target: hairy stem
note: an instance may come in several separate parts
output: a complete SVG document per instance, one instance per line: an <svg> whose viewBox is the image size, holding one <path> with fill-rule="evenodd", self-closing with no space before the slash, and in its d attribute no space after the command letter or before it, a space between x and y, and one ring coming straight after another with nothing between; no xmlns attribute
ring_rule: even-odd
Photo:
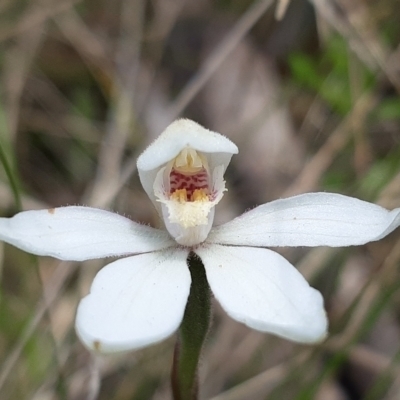
<svg viewBox="0 0 400 400"><path fill-rule="evenodd" d="M198 368L202 347L208 332L211 318L211 310L210 291L206 276L205 270L201 260L192 252L188 258L188 265L190 270L192 281L190 292L182 323L179 332L179 336L175 348L172 372L172 388L174 400L196 400L198 397Z"/></svg>

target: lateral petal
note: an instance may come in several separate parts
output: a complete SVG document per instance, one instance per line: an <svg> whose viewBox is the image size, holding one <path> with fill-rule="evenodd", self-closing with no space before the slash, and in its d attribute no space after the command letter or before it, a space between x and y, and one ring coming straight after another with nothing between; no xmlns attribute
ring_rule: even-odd
<svg viewBox="0 0 400 400"><path fill-rule="evenodd" d="M213 243L263 247L268 246L342 246L359 245L378 240L386 236L400 225L400 208L389 211L380 206L354 198L338 194L326 193L311 193L274 201L257 207L223 225L213 228L209 235L207 242Z"/></svg>
<svg viewBox="0 0 400 400"><path fill-rule="evenodd" d="M51 256L62 260L81 261L90 259L154 251L174 245L173 241L166 232L136 223L118 214L95 208L76 206L71 206L44 210L35 210L22 212L11 218L0 218L0 240L4 241L33 254Z"/></svg>
<svg viewBox="0 0 400 400"><path fill-rule="evenodd" d="M254 329L264 332L269 332L297 342L309 343L321 341L326 336L327 328L327 320L323 305L323 298L318 291L310 287L301 274L285 259L275 252L266 249L212 245L205 245L195 250L204 264L208 281L212 291L224 310L234 319Z"/></svg>
<svg viewBox="0 0 400 400"><path fill-rule="evenodd" d="M189 293L191 281L190 274L186 261L189 251L175 248L121 259L106 266L98 273L93 282L90 294L83 299L79 305L76 319L76 331L83 343L90 349L104 353L124 351L141 348L154 343L161 341L171 335L179 326L182 319Z"/></svg>

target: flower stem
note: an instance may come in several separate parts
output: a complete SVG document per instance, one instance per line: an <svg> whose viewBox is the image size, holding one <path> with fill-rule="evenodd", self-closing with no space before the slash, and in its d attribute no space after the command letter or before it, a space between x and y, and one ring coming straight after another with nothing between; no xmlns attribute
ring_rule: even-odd
<svg viewBox="0 0 400 400"><path fill-rule="evenodd" d="M198 397L198 366L202 348L204 342L208 332L211 318L211 310L210 289L207 281L204 267L200 259L192 252L188 258L188 264L191 275L192 281L190 292L183 319L179 332L179 336L175 347L174 358L172 370L172 388L174 400L196 400Z"/></svg>

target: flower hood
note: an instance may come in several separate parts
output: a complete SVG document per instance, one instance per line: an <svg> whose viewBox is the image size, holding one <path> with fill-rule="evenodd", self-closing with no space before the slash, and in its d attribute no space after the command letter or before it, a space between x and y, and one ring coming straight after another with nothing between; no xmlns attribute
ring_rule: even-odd
<svg viewBox="0 0 400 400"><path fill-rule="evenodd" d="M239 153L235 144L225 137L217 133L207 130L191 120L183 119L173 122L138 158L137 165L140 179L143 187L156 208L168 231L179 244L190 246L198 244L205 240L212 226L215 206L221 199L225 190L225 183L223 176L233 154Z"/></svg>

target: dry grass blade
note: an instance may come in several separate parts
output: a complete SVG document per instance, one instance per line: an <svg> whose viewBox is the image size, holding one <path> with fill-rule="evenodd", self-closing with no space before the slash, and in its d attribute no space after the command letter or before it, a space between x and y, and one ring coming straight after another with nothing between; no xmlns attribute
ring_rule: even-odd
<svg viewBox="0 0 400 400"><path fill-rule="evenodd" d="M397 67L390 62L391 58L388 51L378 37L377 32L372 32L370 20L367 9L362 2L351 3L340 0L333 1L325 0L311 0L317 10L333 28L346 38L357 55L367 66L373 70L380 68L400 94L400 79L398 75Z"/></svg>
<svg viewBox="0 0 400 400"><path fill-rule="evenodd" d="M400 258L400 241L398 241L385 258L382 266L377 275L378 276L372 275L366 285L365 290L363 290L361 298L356 307L352 313L352 318L340 335L331 338L329 341L333 346L345 348L350 343L352 343L359 333L362 326L374 304L378 301L380 296L388 286L394 282L393 277L397 277L397 269Z"/></svg>
<svg viewBox="0 0 400 400"><path fill-rule="evenodd" d="M8 129L7 131L8 139L12 144L15 140L17 132L20 109L21 97L23 93L28 75L29 70L41 44L44 36L43 26L40 23L28 32L25 32L16 38L16 43L12 51L8 51L5 66L3 72L3 80L6 88L7 96L7 125Z"/></svg>
<svg viewBox="0 0 400 400"><path fill-rule="evenodd" d="M277 20L281 20L284 17L288 7L290 3L290 0L278 0L276 7L275 13L275 17Z"/></svg>
<svg viewBox="0 0 400 400"><path fill-rule="evenodd" d="M107 47L106 43L97 36L92 33L75 10L72 8L56 16L55 20L62 32L76 50L87 63L88 67L93 71L93 76L99 80L100 85L106 86L112 78L114 71L110 51ZM103 89L107 92L106 88Z"/></svg>

